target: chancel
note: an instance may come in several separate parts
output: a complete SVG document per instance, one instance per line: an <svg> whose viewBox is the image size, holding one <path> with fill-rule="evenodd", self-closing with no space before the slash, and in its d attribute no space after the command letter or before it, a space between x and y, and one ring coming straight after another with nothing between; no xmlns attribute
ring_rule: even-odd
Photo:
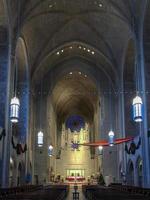
<svg viewBox="0 0 150 200"><path fill-rule="evenodd" d="M142 199L146 200L150 198L150 58L150 0L41 0L0 0L0 199L54 199L70 200L81 199L86 200L97 199Z"/></svg>

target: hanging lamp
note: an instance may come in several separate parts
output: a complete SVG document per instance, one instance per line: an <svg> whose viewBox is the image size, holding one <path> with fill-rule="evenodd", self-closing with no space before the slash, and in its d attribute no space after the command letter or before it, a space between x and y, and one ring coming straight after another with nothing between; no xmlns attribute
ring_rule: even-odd
<svg viewBox="0 0 150 200"><path fill-rule="evenodd" d="M99 152L99 155L102 155L103 153L103 146L99 146L98 148Z"/></svg>
<svg viewBox="0 0 150 200"><path fill-rule="evenodd" d="M42 147L44 143L44 134L42 130L41 125L42 117L41 119L42 109L41 111L42 107L42 80L41 82L41 89L40 96L41 94L40 99L40 114L39 112L40 116L39 118L40 124L40 129L38 133L37 134L37 141L38 147Z"/></svg>
<svg viewBox="0 0 150 200"><path fill-rule="evenodd" d="M42 131L39 131L38 134L38 147L42 147L43 145L43 141L44 135Z"/></svg>
<svg viewBox="0 0 150 200"><path fill-rule="evenodd" d="M133 100L132 107L133 105L133 120L136 122L142 122L143 118L142 113L142 109L143 105L142 98L141 97L137 95Z"/></svg>
<svg viewBox="0 0 150 200"><path fill-rule="evenodd" d="M114 146L115 139L114 138L115 135L113 131L111 129L108 134L109 140L109 146Z"/></svg>
<svg viewBox="0 0 150 200"><path fill-rule="evenodd" d="M114 146L115 141L114 137L115 135L112 129L112 125L113 127L112 122L112 99L111 95L112 93L111 88L111 84L109 79L109 102L110 106L109 104L110 114L110 126L111 126L110 130L108 134L108 140L109 146Z"/></svg>
<svg viewBox="0 0 150 200"><path fill-rule="evenodd" d="M52 145L51 144L48 148L48 154L50 157L53 156L53 149L54 149Z"/></svg>
<svg viewBox="0 0 150 200"><path fill-rule="evenodd" d="M19 99L15 96L11 99L10 108L10 119L12 123L17 123L19 119L19 115L20 103Z"/></svg>
<svg viewBox="0 0 150 200"><path fill-rule="evenodd" d="M18 68L17 70L18 65L17 56L15 57L16 61L15 59L16 62L15 63L14 78L14 95L11 99L10 104L10 121L13 123L17 123L19 120L20 103L20 101L18 97L16 96L17 90L17 76L18 76L17 72ZM20 16L20 4L18 1L18 38L19 36L19 32Z"/></svg>

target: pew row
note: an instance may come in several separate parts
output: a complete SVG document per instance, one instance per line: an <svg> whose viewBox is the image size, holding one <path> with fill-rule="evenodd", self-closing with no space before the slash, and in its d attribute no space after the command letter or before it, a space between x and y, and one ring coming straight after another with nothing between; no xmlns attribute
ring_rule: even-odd
<svg viewBox="0 0 150 200"><path fill-rule="evenodd" d="M130 193L133 194L141 194L147 197L150 197L150 188L145 188L133 186L119 184L115 184L113 183L109 185L110 188L124 192Z"/></svg>
<svg viewBox="0 0 150 200"><path fill-rule="evenodd" d="M65 185L52 185L50 186L45 186L47 187L39 186L24 186L12 188L7 188L1 189L0 196L0 200L6 200L4 199L13 200L33 200L49 199L58 200L64 200L68 194L69 188L69 186Z"/></svg>
<svg viewBox="0 0 150 200"><path fill-rule="evenodd" d="M83 185L82 188L83 193L87 200L96 200L105 199L126 200L133 200L137 199L142 200L149 200L149 198L144 196L143 194L129 193L122 191L109 187L105 187L97 185Z"/></svg>

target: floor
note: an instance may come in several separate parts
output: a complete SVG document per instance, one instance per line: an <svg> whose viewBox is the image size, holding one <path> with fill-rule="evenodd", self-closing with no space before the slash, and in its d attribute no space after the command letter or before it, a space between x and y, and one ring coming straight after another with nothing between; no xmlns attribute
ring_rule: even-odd
<svg viewBox="0 0 150 200"><path fill-rule="evenodd" d="M72 185L70 185L70 188L69 193L66 199L67 200L73 200L73 198L74 186ZM82 186L80 185L78 185L79 199L80 200L86 200L86 199L83 194L82 191ZM74 200L75 200L75 199L74 198Z"/></svg>

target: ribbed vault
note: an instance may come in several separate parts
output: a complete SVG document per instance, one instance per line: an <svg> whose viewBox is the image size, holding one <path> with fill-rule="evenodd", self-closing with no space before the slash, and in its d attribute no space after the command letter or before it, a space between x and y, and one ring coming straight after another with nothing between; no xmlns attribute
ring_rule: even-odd
<svg viewBox="0 0 150 200"><path fill-rule="evenodd" d="M58 118L59 121L63 121L67 118L66 117L72 114L77 114L82 116L89 121L93 120L94 111L97 100L98 92L97 94L97 89L93 81L85 74L80 71L73 71L67 74L59 80L53 90L51 100L52 98L52 103L57 114Z"/></svg>
<svg viewBox="0 0 150 200"><path fill-rule="evenodd" d="M77 42L79 41L75 41L73 42L67 43L61 46L50 53L42 60L36 69L34 74L32 78L32 82L35 84L39 82L39 78L42 76L44 77L48 72L50 70L55 67L59 65L60 66L64 63L70 60L76 59L88 64L89 65L93 68L95 69L95 67L100 70L104 72L103 73L111 78L114 85L117 84L118 78L118 74L116 69L113 65L111 61L103 54L96 49L89 45L85 43ZM63 70L63 68L60 69Z"/></svg>
<svg viewBox="0 0 150 200"><path fill-rule="evenodd" d="M12 1L7 1L9 6L8 5L9 15L13 30L16 30L18 22L18 18L20 13L20 24L21 34L25 41L27 47L32 75L34 74L41 61L46 58L49 54L67 43L74 41L78 41L82 43L86 43L96 49L107 58L118 72L120 71L120 64L123 58L124 51L127 42L131 35L131 29L133 18L133 9L135 9L135 14L137 18L143 12L142 8L145 1L115 0L98 1L84 0L81 1L67 0L62 1L58 0L28 0L30 1L22 0L19 4L17 0ZM102 65L105 65L102 60Z"/></svg>

